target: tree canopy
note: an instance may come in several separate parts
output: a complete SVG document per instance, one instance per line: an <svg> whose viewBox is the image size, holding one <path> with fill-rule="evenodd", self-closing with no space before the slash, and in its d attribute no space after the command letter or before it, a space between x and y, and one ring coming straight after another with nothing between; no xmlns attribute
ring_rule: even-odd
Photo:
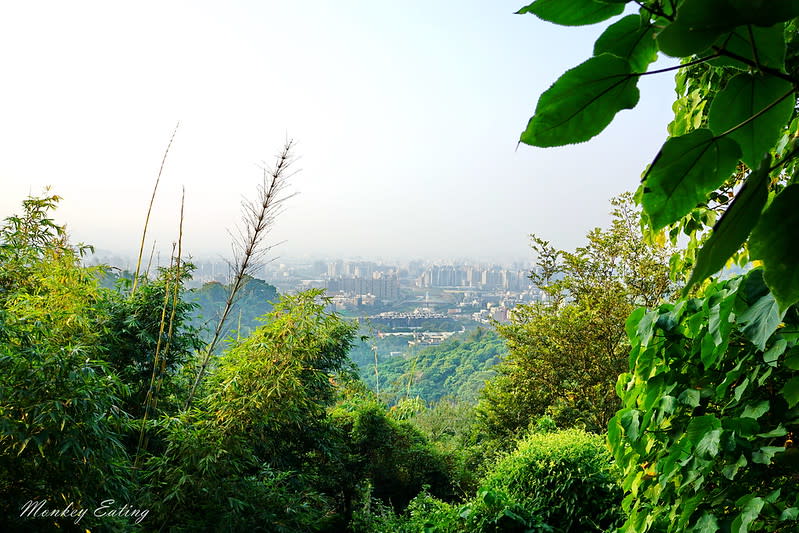
<svg viewBox="0 0 799 533"><path fill-rule="evenodd" d="M533 245L540 258L532 276L545 295L542 302L515 307L510 323L497 325L497 330L507 343L510 354L497 368L500 375L486 383L478 410L489 434L498 437L519 434L540 416L552 416L560 427L582 427L601 434L619 406L613 387L618 375L627 369L629 347L624 327L627 317L639 305L653 306L676 291L676 286L669 278L669 247L646 245L637 222L638 215L628 194L613 201L614 222L609 230L595 229L588 234L586 245L572 252L556 249L548 242L533 236Z"/></svg>

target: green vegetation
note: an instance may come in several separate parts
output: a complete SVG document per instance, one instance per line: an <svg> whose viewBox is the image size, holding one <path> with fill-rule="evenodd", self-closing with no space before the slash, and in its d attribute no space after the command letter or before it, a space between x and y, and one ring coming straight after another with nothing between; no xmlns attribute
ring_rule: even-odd
<svg viewBox="0 0 799 533"><path fill-rule="evenodd" d="M641 0L639 12L615 20L596 41L593 57L567 72L542 95L521 141L541 147L586 141L602 131L620 110L636 106L640 76L676 70L677 94L669 137L647 170L638 193L615 199L613 226L589 232L586 245L569 253L533 236L540 267L533 276L545 301L516 308L509 324L469 332L406 357L375 358L370 340L359 339L359 326L328 310L330 301L316 290L277 298L273 287L250 277L290 160L288 142L274 171L266 171L259 201L248 203L231 286L210 284L193 294L183 289L193 267L181 260L180 239L169 267L104 288L100 269L80 266L86 246L73 246L51 216L59 197L27 198L20 215L6 218L0 227L0 524L4 530L377 532L795 531L799 520L797 434L799 430L799 288L796 86L798 2L725 0ZM606 0L538 0L520 10L563 25L594 24L622 14L625 2ZM644 73L659 52L681 59L674 67ZM103 517L90 512L111 498L129 513ZM728 280L712 279L726 264L748 269ZM204 338L197 326L221 311L211 336ZM404 345L406 338L385 339L380 349ZM269 305L258 324L250 319Z"/></svg>
<svg viewBox="0 0 799 533"><path fill-rule="evenodd" d="M615 457L625 476L627 527L635 531L654 530L684 531L688 530L779 531L794 529L785 523L799 518L799 493L795 480L798 464L792 435L799 430L799 379L794 374L799 365L799 314L795 305L781 313L776 300L763 281L763 270L755 269L745 276L707 286L703 297L664 305L650 312L640 309L631 316L627 327L632 341L631 372L621 375L617 387L625 405L609 424L609 438Z"/></svg>
<svg viewBox="0 0 799 533"><path fill-rule="evenodd" d="M480 328L458 335L438 345L423 348L417 347L409 350L406 344L404 356L384 357L378 364L381 395L393 402L402 397L418 397L429 403L435 403L445 396L472 403L476 400L484 383L494 375L493 367L504 357L507 351L503 342L493 331ZM361 371L364 381L375 390L374 358L361 364Z"/></svg>
<svg viewBox="0 0 799 533"><path fill-rule="evenodd" d="M25 200L23 215L7 218L0 230L0 415L0 487L2 520L14 522L25 502L45 496L63 501L102 501L109 492L127 500L131 489L126 465L127 453L120 438L126 420L113 414L125 393L125 385L108 369L97 326L104 318L98 307L102 294L91 271L78 267L82 248L68 246L65 231L47 216L59 200L57 196ZM26 524L33 531L36 524ZM25 526L17 523L14 529Z"/></svg>
<svg viewBox="0 0 799 533"><path fill-rule="evenodd" d="M606 448L602 438L577 430L567 430L553 433L532 434L518 442L518 447L495 464L475 495L460 505L449 504L426 493L421 494L411 502L403 517L385 516L374 530L405 532L434 531L443 533L498 532L608 531L621 520L621 492Z"/></svg>
<svg viewBox="0 0 799 533"><path fill-rule="evenodd" d="M251 334L255 329L261 325L259 318L272 310L274 302L278 301L278 294L276 288L262 280L248 276L244 285L230 310L230 321L226 323L222 334L222 338L234 337L243 338ZM210 282L190 291L183 298L188 302L196 304L196 308L191 317L191 323L201 331L204 340L210 336L222 313L231 288L218 282Z"/></svg>
<svg viewBox="0 0 799 533"><path fill-rule="evenodd" d="M744 264L748 258L763 261L765 280L783 310L799 300L797 239L796 206L798 190L793 178L799 160L795 137L799 124L795 119L797 41L796 22L799 6L793 1L761 2L683 0L679 1L643 0L638 14L628 15L608 27L595 43L593 58L566 72L542 95L520 141L535 146L558 146L586 141L601 132L621 110L635 107L639 97L637 82L643 76L677 70L677 100L674 105L675 119L669 127L670 135L644 175L637 197L644 209L643 220L653 233L665 230L673 240L681 231L692 238L683 268L694 268L686 290L720 270L731 256ZM518 13L531 13L547 21L565 25L593 24L620 14L626 2L536 0ZM681 65L656 71L645 71L659 52L682 60ZM737 253L749 237L748 253ZM701 231L716 223L712 232Z"/></svg>
<svg viewBox="0 0 799 533"><path fill-rule="evenodd" d="M677 98L668 138L644 174L635 198L643 208L642 224L652 242L687 237L687 248L670 259L672 276L688 280L680 299L652 310L636 309L626 324L631 343L630 366L616 385L624 406L609 423L609 444L624 475L624 509L628 516L622 531L795 531L797 518L796 463L793 459L799 365L795 365L796 307L799 298L797 218L799 203L796 96L799 79L797 72L797 2L685 1L643 0L639 12L612 23L595 43L594 57L565 73L541 96L520 142L538 146L556 146L585 141L602 131L620 110L634 107L638 100L638 78L675 70ZM558 24L573 25L598 23L621 13L625 2L539 0L520 10ZM751 261L760 268L725 282L707 280L730 262L744 267ZM645 72L659 51L681 61L673 67Z"/></svg>
<svg viewBox="0 0 799 533"><path fill-rule="evenodd" d="M668 277L669 248L645 245L637 220L638 216L628 195L614 200L614 222L609 230L596 229L589 233L587 245L571 252L555 249L547 242L534 236L533 245L539 256L536 282L545 294L545 302L516 307L510 324L496 326L499 333L506 339L510 354L497 368L500 375L486 386L478 409L485 431L494 438L506 438L518 435L541 416L551 416L560 427L580 427L596 433L604 432L608 422L620 405L613 388L619 374L627 369L629 348L624 327L628 315L639 305L653 305L674 292L675 287Z"/></svg>
<svg viewBox="0 0 799 533"><path fill-rule="evenodd" d="M352 523L352 515L373 497L400 510L426 485L438 498L454 498L453 462L409 422L397 420L357 380L347 355L357 327L326 311L319 290L281 298L259 328L246 338L235 340L211 363L190 409L183 409L205 346L189 322L193 304L180 299L190 266L183 263L161 270L156 280L141 279L136 292L100 288L96 270L80 266L80 249L68 245L64 230L48 216L59 197L26 199L21 217L9 217L0 229L0 450L0 521L5 529L17 531L81 528L100 531L125 531L142 523L147 530L206 531L264 529L271 531L343 531ZM109 498L138 511L136 515L105 517L71 514L63 509L93 511ZM34 509L28 502L44 502Z"/></svg>
<svg viewBox="0 0 799 533"><path fill-rule="evenodd" d="M197 305L183 288L192 266L175 260L152 279L141 277L134 293L124 279L113 289L100 287L97 270L80 266L80 249L68 245L64 230L49 218L58 197L26 199L21 217L9 217L0 231L2 296L1 362L0 489L4 526L18 531L79 527L96 531L154 530L381 531L414 531L421 522L442 531L515 530L522 526L547 532L561 523L544 511L543 502L554 494L552 487L535 483L547 463L563 474L563 491L590 486L595 500L578 497L582 506L603 497L594 483L613 488L615 482L604 477L611 463L595 438L580 431L524 438L519 445L490 439L476 422L473 404L482 381L504 354L499 335L480 328L444 344L419 351L413 368L407 358L397 374L413 376L412 395L398 396L390 409L360 380L348 354L356 339L358 325L326 311L328 303L320 290L280 298L252 334L231 338L219 355L213 357L188 409L186 403L207 348L191 319ZM87 513L110 498L137 511L135 515L104 517ZM557 516L583 529L588 511L575 504ZM448 525L431 523L430 506L438 509ZM553 430L555 424L542 419L533 431ZM608 513L619 506L612 489L606 507ZM41 501L45 512L30 507Z"/></svg>
<svg viewBox="0 0 799 533"><path fill-rule="evenodd" d="M604 531L619 522L621 493L603 438L576 430L566 430L561 432L530 435L520 441L516 450L498 462L484 482L485 489L496 492L503 492L528 513L547 524L556 531Z"/></svg>

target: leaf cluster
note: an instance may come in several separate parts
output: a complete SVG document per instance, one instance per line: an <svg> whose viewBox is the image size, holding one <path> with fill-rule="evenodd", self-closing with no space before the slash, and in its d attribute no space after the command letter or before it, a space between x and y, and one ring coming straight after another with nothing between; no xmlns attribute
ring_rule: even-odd
<svg viewBox="0 0 799 533"><path fill-rule="evenodd" d="M621 375L616 388L624 405L610 423L608 437L615 459L624 472L625 510L629 515L624 531L781 531L793 528L799 513L796 485L797 466L793 435L799 428L799 379L795 377L799 320L795 306L783 312L763 281L763 270L757 269L744 276L709 285L703 297L663 305L649 312L639 308L626 324L632 345L630 357L631 372Z"/></svg>
<svg viewBox="0 0 799 533"><path fill-rule="evenodd" d="M587 141L608 126L619 111L635 107L639 98L637 83L642 76L677 71L677 100L674 105L675 119L669 128L670 135L648 167L636 196L644 210L643 221L655 237L666 231L675 242L681 232L690 237L688 252L674 258L674 272L693 270L685 291L722 269L731 257L743 265L748 259L762 260L766 282L783 310L799 300L797 241L795 173L797 160L796 88L799 81L796 59L798 5L793 1L747 2L736 0L643 0L637 14L630 14L609 25L596 41L591 59L566 72L540 97L536 109L520 139L522 143L545 147ZM603 0L537 0L519 11L562 25L594 24L621 14L626 3ZM657 70L647 70L659 53L681 59L680 65Z"/></svg>

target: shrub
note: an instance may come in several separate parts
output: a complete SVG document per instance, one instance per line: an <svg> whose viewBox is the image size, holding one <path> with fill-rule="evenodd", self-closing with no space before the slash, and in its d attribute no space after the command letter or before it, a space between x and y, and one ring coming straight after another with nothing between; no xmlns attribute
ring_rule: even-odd
<svg viewBox="0 0 799 533"><path fill-rule="evenodd" d="M516 450L498 462L485 481L483 489L490 492L506 494L531 516L539 518L559 532L576 531L605 531L618 524L621 518L620 506L622 493L603 438L577 430L567 430L552 433L532 434L522 440Z"/></svg>

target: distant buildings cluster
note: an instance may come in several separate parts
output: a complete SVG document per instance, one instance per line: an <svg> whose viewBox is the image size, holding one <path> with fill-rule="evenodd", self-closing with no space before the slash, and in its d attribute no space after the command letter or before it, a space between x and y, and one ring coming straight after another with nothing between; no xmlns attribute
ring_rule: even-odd
<svg viewBox="0 0 799 533"><path fill-rule="evenodd" d="M517 305L541 300L541 293L529 278L530 266L522 263L501 266L463 261L437 262L421 260L390 264L374 261L337 259L330 261L317 260L274 262L266 263L254 276L275 286L281 294L314 288L325 289L332 310L350 312L358 316L381 317L375 319L386 324L415 328L417 323L448 320L473 321L484 323L508 321ZM191 285L198 286L211 280L227 284L230 271L229 266L221 259L193 259L195 268ZM92 257L93 262L106 262L119 266L131 264L129 258L107 257ZM429 316L414 315L409 311L416 308L430 309L434 312ZM158 264L158 256L152 263Z"/></svg>
<svg viewBox="0 0 799 533"><path fill-rule="evenodd" d="M485 290L492 290L521 291L529 289L532 285L529 276L529 270L510 270L497 267L490 267L486 268L469 265L432 265L416 280L417 287L426 288L440 287L445 288L453 287L468 288L477 288Z"/></svg>
<svg viewBox="0 0 799 533"><path fill-rule="evenodd" d="M375 277L371 278L349 277L339 277L327 280L326 287L327 291L332 294L337 293L349 293L355 295L370 295L380 300L393 301L399 300L400 296L400 287L397 277Z"/></svg>

